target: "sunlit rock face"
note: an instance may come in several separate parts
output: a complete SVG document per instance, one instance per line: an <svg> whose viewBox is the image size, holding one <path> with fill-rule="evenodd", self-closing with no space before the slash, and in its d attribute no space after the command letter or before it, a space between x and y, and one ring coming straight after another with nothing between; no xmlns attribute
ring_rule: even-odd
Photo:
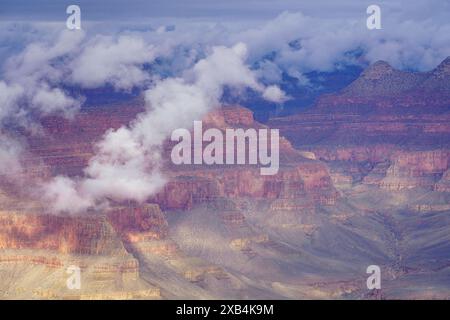
<svg viewBox="0 0 450 320"><path fill-rule="evenodd" d="M68 298L73 299L103 299L146 298L152 299L161 297L159 288L148 285L139 278L139 262L125 249L119 233L114 229L105 216L83 216L71 217L23 212L1 211L0 216L0 251L1 289L3 298L50 299ZM81 273L80 289L72 289L67 286L67 280L70 274L66 271L75 266Z"/></svg>
<svg viewBox="0 0 450 320"><path fill-rule="evenodd" d="M159 203L164 209L190 209L200 204L210 202L218 198L238 199L243 198L250 198L256 200L268 200L302 198L307 198L318 203L334 203L338 195L332 183L326 165L310 158L314 157L294 149L286 139L280 138L280 162L281 166L277 174L265 176L260 174L259 166L255 165L175 165L168 163L167 172L171 179L161 192L155 197L155 201ZM225 107L207 115L203 121L204 130L212 127L224 131L228 128L267 128L254 120L251 111L242 107ZM169 155L173 143L168 143L165 152Z"/></svg>
<svg viewBox="0 0 450 320"><path fill-rule="evenodd" d="M20 214L12 212L2 212L0 224L2 228L0 246L6 249L22 249L51 250L63 254L68 254L105 255L117 253L123 250L122 244L108 223L103 218L79 217L64 217L53 215L34 215Z"/></svg>
<svg viewBox="0 0 450 320"><path fill-rule="evenodd" d="M112 208L108 213L108 220L123 240L127 242L135 242L141 239L162 239L166 237L168 227L166 219L157 204L146 204L144 205L132 205L116 207Z"/></svg>

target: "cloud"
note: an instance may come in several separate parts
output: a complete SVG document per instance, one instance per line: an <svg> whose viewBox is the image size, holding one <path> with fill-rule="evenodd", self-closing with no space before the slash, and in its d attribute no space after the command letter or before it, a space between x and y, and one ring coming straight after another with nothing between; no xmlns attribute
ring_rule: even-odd
<svg viewBox="0 0 450 320"><path fill-rule="evenodd" d="M309 15L300 12L293 1L288 1L283 4L264 3L266 10L272 6L285 11L270 19L252 20L244 19L230 20L169 18L149 19L144 22L121 24L116 21L86 22L85 27L90 35L78 35L78 40L69 32L61 38L60 45L52 49L48 45L38 44L27 49L26 60L36 61L33 66L45 65L46 60L38 57L56 56L71 46L75 46L76 58L65 61L69 74L63 79L86 88L101 86L108 83L120 90L126 90L135 85L141 85L150 79L141 66L152 63L152 71L160 72L160 76L177 76L207 54L207 49L213 46L230 46L240 41L247 45L249 52L248 63L258 63L262 80L275 84L281 79L276 70L293 73L294 68L300 75L312 71L332 71L343 64L363 64L382 59L399 68L406 69L429 70L450 55L450 21L441 18L437 8L449 8L441 1L434 1L432 7L423 1L417 1L422 9L418 10L404 0L392 3L384 2L380 4L382 8L382 30L367 30L366 25L367 16L364 6L354 1L334 5L328 4L333 10L322 9L324 14L317 14L316 9ZM13 30L20 39L28 39L22 30ZM308 8L320 8L319 4L305 5L305 12L312 12ZM58 73L56 68L47 68L47 74ZM361 51L362 57L351 55L353 51ZM47 28L41 34L52 34ZM233 3L233 7L240 7L240 3ZM29 33L38 32L32 28ZM18 72L18 77L22 77L22 72ZM155 63L155 57L161 58Z"/></svg>
<svg viewBox="0 0 450 320"><path fill-rule="evenodd" d="M136 86L143 86L150 78L148 72L142 69L144 64L152 62L155 57L154 46L146 44L142 38L131 36L97 36L88 40L83 32L72 32L67 30L60 33L55 40L36 41L26 46L22 52L9 58L4 67L4 81L0 82L0 91L5 93L0 98L5 106L1 112L7 114L12 114L12 108L20 109L23 116L27 115L28 111L38 111L41 115L60 114L70 118L77 112L84 101L83 97L69 95L62 87L69 87L79 86L83 88L96 88L111 85L117 90L129 90ZM16 103L22 102L20 106Z"/></svg>
<svg viewBox="0 0 450 320"><path fill-rule="evenodd" d="M142 69L143 64L152 62L155 57L155 50L153 46L145 43L143 39L135 36L121 36L116 39L112 37L98 36L88 42L79 56L70 65L72 82L85 88L91 88L100 87L109 84L120 90L129 90L138 85L142 85L150 79L149 74Z"/></svg>
<svg viewBox="0 0 450 320"><path fill-rule="evenodd" d="M221 46L212 48L210 55L198 62L192 69L185 72L183 78L169 78L161 80L145 92L146 110L127 126L108 131L97 145L97 151L85 171L85 177L79 181L65 184L71 191L64 187L62 196L57 195L58 189L55 185L60 183L60 177L44 185L45 189L50 188L53 199L65 198L67 206L55 206L62 211L76 212L102 202L110 198L117 200L131 199L141 202L157 192L164 185L165 180L161 172L161 150L163 143L173 130L182 127L190 127L194 120L199 119L211 109L218 106L225 87L249 87L266 94L271 98L281 98L281 90L271 87L267 89L257 81L255 74L245 64L247 49L243 43L239 43L230 48ZM84 195L88 195L84 202L84 207L70 205ZM67 195L73 195L73 199L67 199Z"/></svg>
<svg viewBox="0 0 450 320"><path fill-rule="evenodd" d="M62 88L71 86L75 81L84 87L92 88L112 85L118 90L128 90L137 85L142 85L149 76L140 68L143 63L150 62L154 57L150 46L145 44L143 40L128 36L116 38L110 37L97 37L88 42L83 33L63 31L54 39L33 42L25 47L23 51L9 58L4 66L3 79L0 83L0 175L18 173L22 169L20 165L24 147L16 133L4 128L19 125L30 133L43 133L40 129L39 118L51 114L58 114L71 119L78 111L84 101L83 97L72 96ZM59 210L68 198L75 201L70 205L76 209L90 205L94 188L86 181L86 187L92 194L79 194L75 182L65 177L57 177L43 191L50 204L55 210ZM90 169L90 173L96 180L108 183L110 188L117 187L117 191L113 196L118 197L120 187L132 176L132 171L123 170L123 181L116 177L107 177L108 171L105 167L101 173L97 172L94 164ZM130 166L138 166L138 158L129 163ZM2 133L3 129L8 130L8 135ZM149 185L140 185L141 189ZM29 181L30 188L34 181Z"/></svg>
<svg viewBox="0 0 450 320"><path fill-rule="evenodd" d="M97 145L97 153L91 160L88 167L85 169L85 173L88 178L82 182L82 187L85 192L97 199L108 198L112 198L119 201L121 200L132 199L142 202L151 194L152 194L165 184L165 180L158 171L159 167L158 151L151 148L159 144L162 138L150 137L156 141L144 141L141 135L152 134L151 130L139 131L135 125L129 128L123 127L116 130L111 130L106 133L103 139Z"/></svg>
<svg viewBox="0 0 450 320"><path fill-rule="evenodd" d="M71 210L76 211L84 209L90 205L91 201L88 195L80 195L76 188L76 182L68 177L63 176L59 176L52 179L52 182L46 185L45 189L43 189L43 194L44 198L48 201L47 205L49 205L51 210L58 212L63 210L69 206L71 207Z"/></svg>
<svg viewBox="0 0 450 320"><path fill-rule="evenodd" d="M61 84L64 73L66 71L65 66L68 59L79 50L81 43L85 36L84 32L71 32L66 30L59 33L56 39L52 38L46 41L38 40L27 45L22 52L9 58L6 63L5 70L5 77L8 81L28 85L33 85L41 81L45 81L49 83Z"/></svg>
<svg viewBox="0 0 450 320"><path fill-rule="evenodd" d="M262 97L268 101L274 102L277 103L282 103L288 100L289 99L286 95L278 86L273 85L266 87L263 92Z"/></svg>
<svg viewBox="0 0 450 320"><path fill-rule="evenodd" d="M21 173L22 169L19 159L21 158L23 150L22 145L15 140L10 137L0 133L0 175L5 177L5 176L9 179L16 179L15 175Z"/></svg>
<svg viewBox="0 0 450 320"><path fill-rule="evenodd" d="M4 119L12 115L16 111L18 102L20 98L24 93L24 89L20 86L15 84L9 85L3 81L0 81L0 129L2 123Z"/></svg>
<svg viewBox="0 0 450 320"><path fill-rule="evenodd" d="M65 60L77 51L80 43L84 37L83 33L78 34L67 32L62 32L56 40L48 43L42 42L34 42L30 44L19 54L13 56L8 59L5 65L4 77L6 81L0 82L0 91L3 91L8 100L7 109L3 109L3 113L16 117L17 124L24 123L27 116L32 111L42 115L47 115L53 113L58 113L68 117L73 116L81 106L82 102L80 98L71 97L58 86L63 85L66 72L65 65Z"/></svg>
<svg viewBox="0 0 450 320"><path fill-rule="evenodd" d="M61 89L57 88L49 88L46 84L41 87L36 89L35 93L31 98L31 106L40 110L43 115L56 114L60 112L67 118L72 118L78 111L81 105L82 101L73 98L64 93Z"/></svg>

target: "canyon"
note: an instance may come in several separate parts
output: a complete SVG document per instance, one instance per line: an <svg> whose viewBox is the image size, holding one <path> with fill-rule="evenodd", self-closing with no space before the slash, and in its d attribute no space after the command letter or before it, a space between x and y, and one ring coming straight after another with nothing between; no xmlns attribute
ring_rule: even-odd
<svg viewBox="0 0 450 320"><path fill-rule="evenodd" d="M109 207L93 209L78 215L51 214L40 199L24 193L23 188L0 176L0 297L34 299L331 299L450 298L450 57L433 70L422 73L398 71L381 61L370 66L352 83L341 91L323 96L307 110L290 116L270 119L266 124L256 122L250 109L235 105L223 106L203 117L203 130L215 128L223 133L229 128L279 129L279 172L274 175L261 175L258 164L226 165L174 165L170 156L175 142L168 139L163 148L163 173L168 179L168 183L145 203L111 201ZM94 153L94 145L106 130L129 123L143 108L143 101L136 100L84 109L73 121L51 116L43 119L44 135L27 136L29 151L24 160L24 173L16 180L45 180L54 175L79 176ZM375 264L381 267L382 288L371 292L366 287L366 267ZM71 264L81 268L81 290L71 290L66 287L66 270Z"/></svg>

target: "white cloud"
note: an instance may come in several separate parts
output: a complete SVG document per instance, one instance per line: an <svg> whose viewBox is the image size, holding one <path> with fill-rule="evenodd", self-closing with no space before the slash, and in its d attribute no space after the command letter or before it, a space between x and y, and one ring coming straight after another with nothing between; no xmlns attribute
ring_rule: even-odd
<svg viewBox="0 0 450 320"><path fill-rule="evenodd" d="M219 105L224 87L249 87L266 94L270 99L279 99L282 95L282 91L271 86L267 89L261 84L257 82L255 74L244 64L248 50L244 44L239 43L230 48L224 47L217 47L213 48L210 55L196 64L192 69L185 73L185 78L168 78L160 81L152 88L146 91L147 110L141 114L128 126L124 126L116 130L109 130L97 145L97 152L85 170L86 177L71 188L78 191L74 198L88 195L88 200L83 202L86 206L90 206L109 198L120 200L130 199L142 202L159 190L164 185L165 180L160 171L162 144L172 131L181 127L190 127L194 120L200 119L206 112ZM68 204L65 208L57 207L63 211L71 211L87 209L83 207L71 207L68 200ZM51 181L50 186L55 184Z"/></svg>
<svg viewBox="0 0 450 320"><path fill-rule="evenodd" d="M71 179L67 177L61 176L53 178L51 182L46 184L42 190L44 199L48 201L47 203L54 212L59 212L69 207L70 207L72 212L77 212L82 210L86 208L91 204L92 200L86 195L80 195L78 190L76 188L76 183Z"/></svg>
<svg viewBox="0 0 450 320"><path fill-rule="evenodd" d="M52 83L60 84L65 71L65 60L78 51L81 43L85 36L83 32L76 32L64 31L59 33L56 39L53 38L46 41L38 40L27 45L21 53L13 56L7 60L5 68L5 76L9 81L26 85L35 85L41 81Z"/></svg>
<svg viewBox="0 0 450 320"><path fill-rule="evenodd" d="M145 43L142 38L131 36L114 37L110 36L99 36L89 40L83 32L62 31L55 40L36 41L26 46L22 52L8 59L5 65L4 77L6 81L0 81L1 102L3 106L0 115L13 113L13 109L17 111L19 107L16 102L22 101L20 108L22 116L26 116L28 111L32 109L46 115L52 113L56 113L71 117L77 112L83 102L83 97L72 97L60 87L76 84L88 88L102 87L109 84L113 86L118 90L128 90L137 85L143 85L149 78L149 74L142 69L142 64L151 62L155 57L154 47Z"/></svg>
<svg viewBox="0 0 450 320"><path fill-rule="evenodd" d="M13 114L17 109L17 104L24 91L22 87L16 84L10 85L6 84L4 81L0 81L0 128L2 123L3 119Z"/></svg>
<svg viewBox="0 0 450 320"><path fill-rule="evenodd" d="M71 72L71 79L74 83L86 88L92 88L104 86L106 84L110 84L117 89L129 90L138 85L142 85L149 80L149 74L142 69L143 64L152 62L155 57L155 51L153 46L146 44L142 38L131 36L121 36L116 39L110 37L98 36L88 42L79 56L70 64Z"/></svg>
<svg viewBox="0 0 450 320"><path fill-rule="evenodd" d="M262 97L268 101L269 101L277 103L282 103L288 100L289 99L286 95L278 86L273 85L266 87L263 93Z"/></svg>
<svg viewBox="0 0 450 320"><path fill-rule="evenodd" d="M20 163L20 159L23 151L21 144L17 141L11 138L0 133L0 175L9 177L11 179L16 179L15 175L19 174L22 170L22 167Z"/></svg>
<svg viewBox="0 0 450 320"><path fill-rule="evenodd" d="M61 112L64 116L68 118L72 118L78 111L81 105L81 101L73 98L65 94L61 89L57 88L50 89L46 84L41 87L36 89L34 94L31 99L31 106L38 109L45 115Z"/></svg>
<svg viewBox="0 0 450 320"><path fill-rule="evenodd" d="M6 95L10 101L8 112L3 109L3 112L14 115L19 123L25 122L23 118L26 118L28 113L31 109L36 110L45 115L52 113L60 113L66 116L72 116L78 109L82 102L80 99L71 97L58 87L63 84L66 72L64 60L68 58L77 51L80 44L84 36L82 32L78 34L70 32L63 31L54 42L34 42L30 44L19 54L14 56L7 60L5 67L5 78L8 83L7 87L4 82L0 87L0 91L7 91ZM21 101L20 105L17 103Z"/></svg>

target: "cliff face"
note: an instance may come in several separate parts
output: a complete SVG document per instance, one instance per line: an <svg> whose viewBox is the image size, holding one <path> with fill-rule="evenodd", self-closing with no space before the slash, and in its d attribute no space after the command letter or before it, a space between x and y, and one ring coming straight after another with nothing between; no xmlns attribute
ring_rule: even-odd
<svg viewBox="0 0 450 320"><path fill-rule="evenodd" d="M102 218L85 218L65 217L50 215L17 214L9 212L3 212L0 216L0 249L24 249L51 250L59 253L66 254L106 255L119 253L124 251L121 243L109 224Z"/></svg>
<svg viewBox="0 0 450 320"><path fill-rule="evenodd" d="M43 135L28 136L27 142L30 153L27 159L27 163L40 159L49 171L50 175L62 174L67 175L81 175L84 168L94 153L93 149L95 142L99 140L106 131L111 128L116 129L130 122L138 113L143 111L141 104L137 102L133 102L126 105L115 105L84 110L71 120L53 116L42 119L42 125Z"/></svg>
<svg viewBox="0 0 450 320"><path fill-rule="evenodd" d="M314 199L319 204L333 204L337 196L326 166L318 161L312 160L314 155L302 153L294 149L286 139L280 138L280 168L278 173L274 175L261 175L257 165L216 165L212 166L204 165L168 165L171 181L165 186L164 190L155 197L155 201L167 209L190 209L203 202L210 202L217 198L223 197L232 199L247 198L271 200L308 197ZM214 127L223 131L227 128L266 128L254 120L250 110L240 107L225 107L207 115L203 121L204 130L210 127ZM168 155L172 144L168 144L166 148Z"/></svg>
<svg viewBox="0 0 450 320"><path fill-rule="evenodd" d="M104 216L97 213L92 213L93 217L85 216L65 216L6 211L0 212L0 250L22 250L48 250L59 254L66 255L107 256L127 255L123 242L133 242L142 239L162 239L167 236L168 226L166 219L157 204L136 205L130 204L126 206L116 206L109 209Z"/></svg>
<svg viewBox="0 0 450 320"><path fill-rule="evenodd" d="M381 113L402 111L402 113L407 114L427 113L435 111L444 111L450 100L450 58L447 58L438 66L433 70L429 72L409 72L396 70L384 61L379 61L368 67L360 76L360 77L339 93L326 96L319 100L317 107L323 110L333 110L345 113L350 110L357 113L362 110L366 112L375 111Z"/></svg>
<svg viewBox="0 0 450 320"><path fill-rule="evenodd" d="M400 71L393 68L386 61L378 61L371 65L363 72L359 78L342 91L342 95L350 97L356 96L366 98L376 96L392 96L407 92L417 88L430 77L430 73L413 73Z"/></svg>
<svg viewBox="0 0 450 320"><path fill-rule="evenodd" d="M1 211L0 216L0 292L2 298L49 299L93 299L160 298L160 293L159 289L143 282L139 276L139 262L125 248L121 238L124 233L123 229L128 229L129 224L125 224L117 230L110 224L106 216L83 216L71 217L21 212ZM75 289L68 287L67 282L70 275L69 269L75 267L80 269L80 287ZM156 221L146 219L145 223L141 221L135 223L142 225L147 229L155 228ZM131 218L131 213L125 214Z"/></svg>
<svg viewBox="0 0 450 320"><path fill-rule="evenodd" d="M355 149L378 150L381 145L389 145L393 148L399 147L403 149L434 148L449 148L450 134L450 118L448 114L431 113L409 115L405 115L400 107L387 114L377 114L374 110L367 114L359 109L349 114L342 113L336 110L328 110L312 109L307 113L295 115L290 117L273 119L268 123L271 127L280 129L281 134L287 137L296 148L312 147L316 150L326 149L335 150L338 145L340 150L345 150L349 148Z"/></svg>
<svg viewBox="0 0 450 320"><path fill-rule="evenodd" d="M435 190L439 192L450 192L450 170L446 170L442 176L442 178L437 182L435 186Z"/></svg>
<svg viewBox="0 0 450 320"><path fill-rule="evenodd" d="M450 117L447 110L450 104L449 69L450 59L446 58L435 70L423 73L410 73L396 70L384 62L378 62L369 67L357 80L340 92L324 96L311 108L307 111L290 117L274 119L269 122L269 126L277 128L298 148L310 150L320 159L331 165L331 174L337 179L355 182L362 179L369 184L376 184L385 189L398 190L418 187L431 188L448 168L448 150L450 150Z"/></svg>
<svg viewBox="0 0 450 320"><path fill-rule="evenodd" d="M187 176L177 177L166 185L163 191L156 196L156 201L161 204L164 209L191 209L196 204L212 201L219 197L234 199L249 197L256 200L261 199L269 200L282 199L289 199L309 196L317 200L317 204L333 204L337 196L329 174L325 166L317 163L312 163L280 171L276 176L261 176L258 170L249 170L244 168L228 169L220 171L210 170L183 172Z"/></svg>
<svg viewBox="0 0 450 320"><path fill-rule="evenodd" d="M167 235L168 229L168 225L166 220L158 205L154 204L146 204L142 205L133 205L117 207L112 208L108 213L108 220L112 225L114 229L125 242L135 242L147 239L164 239Z"/></svg>
<svg viewBox="0 0 450 320"><path fill-rule="evenodd" d="M400 152L392 156L391 165L386 172L386 177L380 181L379 186L386 189L393 190L411 189L413 188L420 187L432 190L437 182L448 168L449 167L450 151L435 150L433 151Z"/></svg>

